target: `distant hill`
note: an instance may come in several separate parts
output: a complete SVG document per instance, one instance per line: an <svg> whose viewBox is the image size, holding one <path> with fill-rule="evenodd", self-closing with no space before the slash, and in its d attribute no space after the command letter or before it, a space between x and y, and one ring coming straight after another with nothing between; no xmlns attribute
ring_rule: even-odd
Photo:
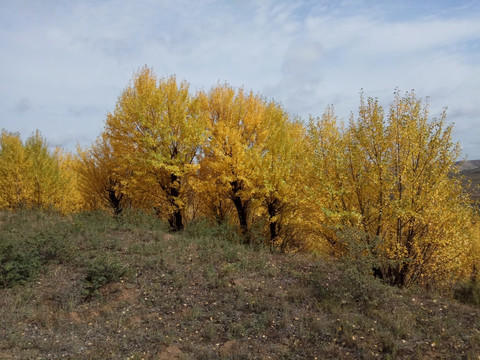
<svg viewBox="0 0 480 360"><path fill-rule="evenodd" d="M477 187L480 186L480 160L471 160L469 161L459 162L457 163L459 167L461 176L464 176L466 181L470 181L473 186L471 190L472 196L480 205L480 189Z"/></svg>
<svg viewBox="0 0 480 360"><path fill-rule="evenodd" d="M460 171L465 172L469 172L473 171L473 172L477 171L477 173L480 169L480 160L468 160L470 161L465 161L457 162L460 168Z"/></svg>

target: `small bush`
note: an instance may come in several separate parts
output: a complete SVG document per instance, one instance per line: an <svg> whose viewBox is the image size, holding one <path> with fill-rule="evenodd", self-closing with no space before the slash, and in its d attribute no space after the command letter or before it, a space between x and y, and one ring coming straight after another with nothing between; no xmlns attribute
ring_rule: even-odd
<svg viewBox="0 0 480 360"><path fill-rule="evenodd" d="M166 232L168 228L164 221L153 215L154 214L147 213L141 210L127 208L122 211L120 215L115 218L118 224L121 229L135 229L152 230L157 231Z"/></svg>
<svg viewBox="0 0 480 360"><path fill-rule="evenodd" d="M359 271L357 267L353 267L346 264L343 268L343 277L344 295L344 299L352 301L359 305L364 309L371 308L376 308L382 305L387 300L386 297L392 289L384 283L368 274Z"/></svg>
<svg viewBox="0 0 480 360"><path fill-rule="evenodd" d="M206 218L199 218L194 220L187 224L183 233L188 237L193 238L201 237L206 236L211 236L213 231L215 231L215 227L214 223Z"/></svg>
<svg viewBox="0 0 480 360"><path fill-rule="evenodd" d="M73 258L75 253L70 228L62 228L60 224L56 224L56 226L51 229L41 231L33 235L29 242L33 248L37 249L40 259L43 263L50 262L64 263L68 262Z"/></svg>
<svg viewBox="0 0 480 360"><path fill-rule="evenodd" d="M220 224L213 223L205 218L201 218L193 221L185 228L184 233L187 237L191 238L210 237L218 239L226 240L230 242L239 244L243 242L242 238L238 231L236 227L232 226L228 221L225 221Z"/></svg>
<svg viewBox="0 0 480 360"><path fill-rule="evenodd" d="M33 250L24 248L10 240L3 239L0 243L0 287L6 288L23 283L35 275L40 267L41 263L37 252Z"/></svg>
<svg viewBox="0 0 480 360"><path fill-rule="evenodd" d="M322 273L314 274L313 278L314 284L324 284L320 287L316 286L318 299L325 304L330 304L334 306L340 305L350 307L352 306L363 311L367 311L377 308L383 308L388 307L388 303L394 289L380 280L367 273L364 273L362 268L359 269L357 265L350 262L344 262L333 265L340 270L333 278L324 278Z"/></svg>
<svg viewBox="0 0 480 360"><path fill-rule="evenodd" d="M343 250L343 253L339 255L341 260L350 267L354 268L363 275L374 275L374 269L380 269L385 267L385 263L381 261L381 248L384 242L382 238L378 236L371 238L367 233L362 230L354 228L346 228L337 232L338 242Z"/></svg>
<svg viewBox="0 0 480 360"><path fill-rule="evenodd" d="M107 212L103 210L98 210L94 211L86 211L72 215L74 227L77 232L82 233L95 233L99 231L104 231L107 229L115 228L117 224L114 217L113 217Z"/></svg>
<svg viewBox="0 0 480 360"><path fill-rule="evenodd" d="M470 281L459 285L454 291L454 298L462 303L480 306L480 282L476 281Z"/></svg>
<svg viewBox="0 0 480 360"><path fill-rule="evenodd" d="M99 297L100 295L98 291L103 285L118 281L127 273L128 268L124 265L116 261L104 258L100 258L91 262L88 267L84 281L85 285L85 298L88 300L95 296Z"/></svg>
<svg viewBox="0 0 480 360"><path fill-rule="evenodd" d="M37 273L41 266L50 262L69 262L73 256L74 252L71 234L72 228L70 220L60 214L53 211L43 211L23 210L15 213L3 213L4 222L0 234L0 287L10 287L27 281Z"/></svg>

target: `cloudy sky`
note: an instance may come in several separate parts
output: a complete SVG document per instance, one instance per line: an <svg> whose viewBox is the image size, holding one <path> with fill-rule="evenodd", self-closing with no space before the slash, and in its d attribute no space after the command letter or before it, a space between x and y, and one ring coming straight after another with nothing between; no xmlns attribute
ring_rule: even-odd
<svg viewBox="0 0 480 360"><path fill-rule="evenodd" d="M360 89L368 96L377 97L386 108L391 103L395 87L405 92L414 88L418 97L429 97L432 117L438 116L443 107L448 107L448 121L455 124L455 135L469 159L480 159L480 2L456 0L256 0L147 0L143 1L111 0L72 1L64 0L0 0L0 127L27 136L38 128L51 144L74 150L77 144L88 145L102 131L106 113L113 110L117 98L138 68L148 64L160 76L175 75L189 82L192 90L208 89L220 81L252 90L282 103L289 112L306 119L309 115L320 116L328 104L333 104L342 119L358 109Z"/></svg>

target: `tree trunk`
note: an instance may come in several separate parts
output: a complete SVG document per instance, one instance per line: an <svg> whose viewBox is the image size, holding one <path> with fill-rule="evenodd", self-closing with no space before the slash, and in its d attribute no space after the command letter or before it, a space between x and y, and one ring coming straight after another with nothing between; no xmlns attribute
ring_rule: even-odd
<svg viewBox="0 0 480 360"><path fill-rule="evenodd" d="M278 201L279 200L275 199L272 201L268 202L267 206L267 210L269 215L269 219L270 239L270 245L272 246L274 241L278 236L278 225L277 220L271 220L276 216L277 212L277 208L276 206Z"/></svg>
<svg viewBox="0 0 480 360"><path fill-rule="evenodd" d="M241 232L244 238L244 243L249 245L251 242L251 235L249 231L248 224L248 201L243 201L238 194L241 189L241 185L238 180L231 182L233 195L232 199L234 204L237 211Z"/></svg>
<svg viewBox="0 0 480 360"><path fill-rule="evenodd" d="M390 284L391 285L399 287L404 287L406 284L409 271L409 264L405 262L402 262L402 263L393 267L389 267L387 271L386 277L387 277Z"/></svg>
<svg viewBox="0 0 480 360"><path fill-rule="evenodd" d="M170 226L173 231L179 231L183 230L184 227L183 222L183 217L180 209L176 209L173 213L169 215L169 219L168 221Z"/></svg>
<svg viewBox="0 0 480 360"><path fill-rule="evenodd" d="M122 212L123 208L121 204L121 200L123 196L122 194L121 194L117 196L116 191L113 189L109 189L108 192L108 197L110 205L110 206L113 210L114 214L114 216L117 216Z"/></svg>
<svg viewBox="0 0 480 360"><path fill-rule="evenodd" d="M246 245L251 243L251 238L249 233L247 215L247 207L246 203L242 201L242 200L239 196L235 196L233 199L234 204L237 211L238 216L240 225L241 232L244 237L244 241Z"/></svg>
<svg viewBox="0 0 480 360"><path fill-rule="evenodd" d="M169 218L168 221L170 226L173 231L180 231L184 229L183 218L181 209L178 205L176 201L180 195L178 184L179 179L177 175L171 173L170 178L170 185L167 189L167 195L169 203L173 206L173 212L169 214Z"/></svg>

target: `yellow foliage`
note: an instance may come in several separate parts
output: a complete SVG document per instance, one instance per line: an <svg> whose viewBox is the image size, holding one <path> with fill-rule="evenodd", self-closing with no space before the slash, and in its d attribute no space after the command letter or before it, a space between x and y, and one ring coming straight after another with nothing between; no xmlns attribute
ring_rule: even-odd
<svg viewBox="0 0 480 360"><path fill-rule="evenodd" d="M112 148L105 136L100 136L92 146L85 150L78 148L78 155L76 169L79 175L79 187L86 209L91 210L100 209L104 209L109 211L116 215L120 214L124 207L130 203L123 185L128 177L128 173L119 173L118 159L114 156Z"/></svg>
<svg viewBox="0 0 480 360"><path fill-rule="evenodd" d="M105 136L112 148L114 156L118 161L118 172L130 175L123 180L127 195L146 209L154 210L167 218L173 230L181 230L184 225L184 212L187 201L186 196L190 187L189 181L198 169L196 159L200 146L204 139L206 117L203 111L198 97L192 97L188 91L189 85L185 82L177 83L175 76L165 79L158 79L150 68L144 67L136 73L131 83L123 92L119 98L114 112L107 115Z"/></svg>
<svg viewBox="0 0 480 360"><path fill-rule="evenodd" d="M45 209L52 208L64 212L71 212L79 209L74 176L65 162L67 157L61 153L60 149L56 149L53 155L49 150L45 139L43 139L38 131L28 138L24 145L18 134L14 134L3 131L0 142L0 185L2 189L0 196L0 207L5 209L14 210L25 208Z"/></svg>
<svg viewBox="0 0 480 360"><path fill-rule="evenodd" d="M28 156L27 152L20 138L20 134L13 134L2 130L0 144L0 187L2 190L0 193L0 206L4 209L16 210L20 208L27 207L30 202L33 195L33 189L30 184L30 180L28 176L31 166L31 160Z"/></svg>
<svg viewBox="0 0 480 360"><path fill-rule="evenodd" d="M310 118L308 125L308 163L306 180L308 184L302 215L304 219L304 231L308 234L313 250L328 255L338 256L340 249L337 243L337 232L343 227L342 222L348 221L354 224L358 218L349 205L351 199L344 186L347 164L345 155L347 143L347 138L343 132L343 128L338 123L333 107L328 107L321 118Z"/></svg>
<svg viewBox="0 0 480 360"><path fill-rule="evenodd" d="M67 213L78 212L85 210L85 204L80 190L79 181L79 175L77 171L77 160L70 152L64 152L59 149L58 148L55 154L58 160L60 173L62 178L63 186L61 191L62 195L59 200L56 206L58 210L65 214Z"/></svg>
<svg viewBox="0 0 480 360"><path fill-rule="evenodd" d="M283 251L289 251L309 248L310 246L306 241L305 235L302 231L304 220L300 213L306 193L308 161L308 151L305 130L300 122L290 121L288 114L277 104L272 102L266 105L265 116L268 133L261 156L260 169L260 180L258 191L261 195L261 213L267 220L268 228L267 237L271 246L277 246Z"/></svg>
<svg viewBox="0 0 480 360"><path fill-rule="evenodd" d="M329 136L334 130L328 123L317 133L311 132L322 174L316 178L328 190L321 197L323 201L324 226L320 226L322 234L330 244L334 254L341 254L348 250L338 237L339 232L352 228L361 229L365 235L361 237L371 256L376 257L382 272L393 284L402 285L448 280L453 277L463 275L468 261L466 251L471 245L470 220L472 212L468 197L464 194L459 180L451 175L456 172L455 162L459 154L458 146L451 141L451 127L444 126L445 114L439 119L428 121L428 107L411 92L402 97L397 92L386 120L382 108L375 99L361 100L358 119L351 119L348 129L341 134ZM332 155L332 151L325 153L325 147L341 153L340 158ZM333 160L336 164L331 172L329 167ZM328 145L322 138L330 138Z"/></svg>
<svg viewBox="0 0 480 360"><path fill-rule="evenodd" d="M240 226L246 242L250 242L248 218L252 216L251 211L254 204L259 198L258 190L261 179L261 157L268 131L266 124L265 109L265 101L259 96L252 93L245 93L243 89L235 90L228 85L214 87L206 97L206 107L209 116L208 129L208 140L203 147L203 156L200 162L200 169L202 181L201 190L208 202L219 208L224 198L232 201L237 213Z"/></svg>
<svg viewBox="0 0 480 360"><path fill-rule="evenodd" d="M221 222L235 217L247 244L253 241L252 226L263 231L267 244L285 251L305 250L330 256L369 259L375 272L397 285L444 283L460 277L476 276L480 265L480 219L461 185L455 164L460 152L458 145L452 142L452 127L445 124L446 113L442 113L439 119L429 119L428 105L411 93L402 96L397 92L387 113L376 99L361 97L358 115L344 125L338 122L333 107L328 107L321 118L311 118L307 125L290 117L281 105L253 93L223 85L191 96L187 82L178 83L175 77L159 78L145 66L137 72L119 97L113 112L107 115L105 130L91 147L78 150L77 158L57 150L52 153L38 131L23 143L18 135L3 131L0 140L0 208L15 210L21 208L55 208L65 213L87 209L107 209L117 216L127 205L154 213L169 221L172 230L181 230L187 221L201 214Z"/></svg>

